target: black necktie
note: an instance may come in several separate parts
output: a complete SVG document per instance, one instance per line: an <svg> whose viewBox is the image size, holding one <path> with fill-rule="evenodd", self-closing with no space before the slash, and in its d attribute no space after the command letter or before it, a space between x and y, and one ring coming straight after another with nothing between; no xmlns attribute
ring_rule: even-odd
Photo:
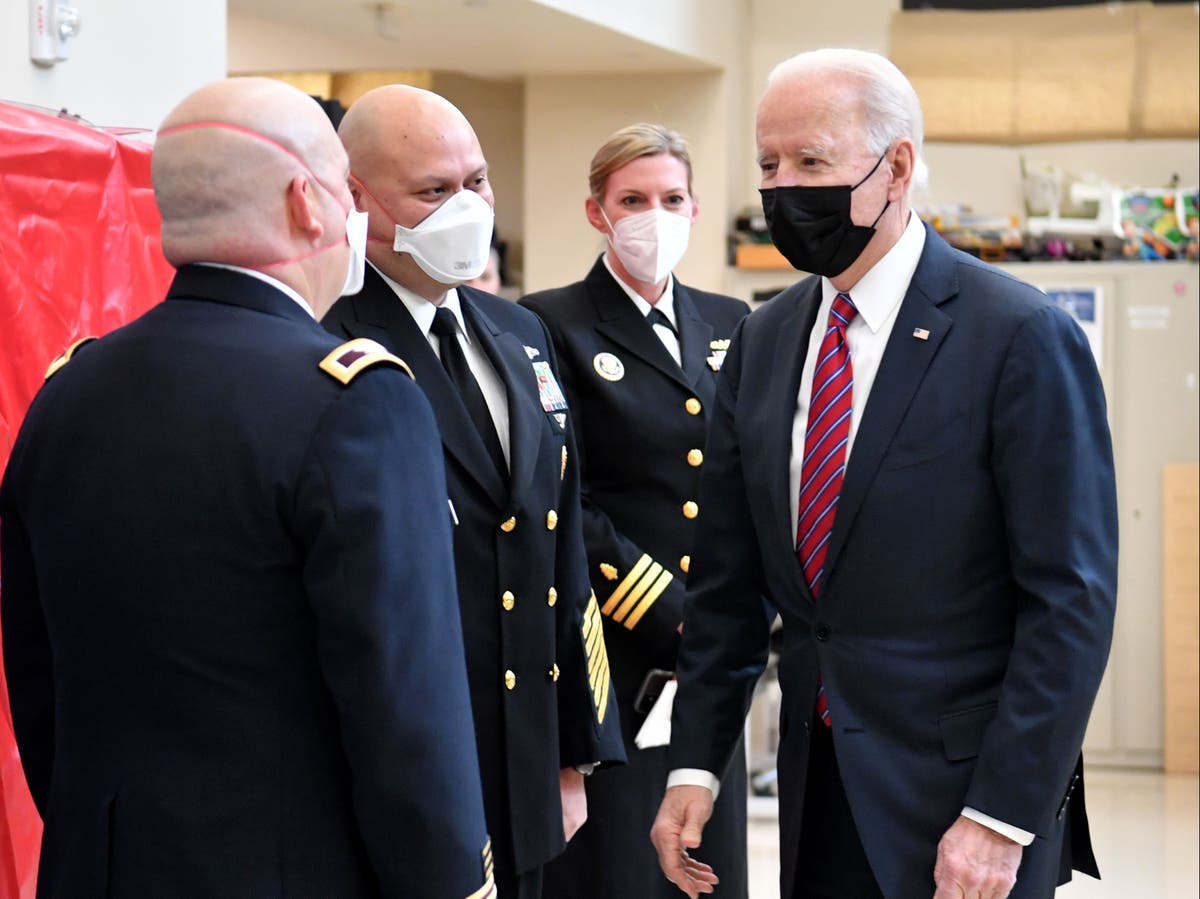
<svg viewBox="0 0 1200 899"><path fill-rule="evenodd" d="M654 306L646 316L647 322L652 326L657 325L661 325L670 330L677 340L680 338L677 330L668 317L662 311L655 307Z"/></svg>
<svg viewBox="0 0 1200 899"><path fill-rule="evenodd" d="M652 307L646 316L646 320L661 343L678 366L682 369L682 343L678 331L667 316L658 307ZM662 325L674 336L674 351L668 345L668 340L659 332L654 330L654 325Z"/></svg>
<svg viewBox="0 0 1200 899"><path fill-rule="evenodd" d="M454 314L444 307L438 307L430 330L438 337L441 361L448 375L457 388L468 413L487 449L502 476L507 476L508 471L496 429L485 399L476 379L471 371L457 335L457 324Z"/></svg>

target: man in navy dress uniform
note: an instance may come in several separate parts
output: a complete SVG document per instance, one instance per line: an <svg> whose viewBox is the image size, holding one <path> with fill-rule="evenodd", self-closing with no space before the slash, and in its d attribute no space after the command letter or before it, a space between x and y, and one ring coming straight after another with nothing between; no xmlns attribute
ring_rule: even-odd
<svg viewBox="0 0 1200 899"><path fill-rule="evenodd" d="M541 866L560 852L587 815L582 777L596 765L625 760L598 604L590 589L580 522L580 489L570 409L557 377L554 354L546 329L534 314L506 300L462 285L482 272L488 257L493 218L486 162L471 125L455 107L435 93L393 84L367 93L349 110L339 129L351 162L351 188L358 208L370 215L369 265L363 292L339 301L322 322L338 336L375 340L406 360L433 407L441 434L454 522L454 548L468 671L487 817L495 852L497 886L502 896L518 899L541 896Z"/></svg>
<svg viewBox="0 0 1200 899"><path fill-rule="evenodd" d="M56 359L21 429L0 492L4 658L16 735L30 790L45 823L38 897L404 897L494 897L456 599L444 474L433 414L402 360L366 340L340 345L315 320L361 277L363 230L352 213L345 154L317 104L288 86L260 79L235 79L203 87L181 103L162 124L152 163L166 256L179 269L165 301L131 324Z"/></svg>

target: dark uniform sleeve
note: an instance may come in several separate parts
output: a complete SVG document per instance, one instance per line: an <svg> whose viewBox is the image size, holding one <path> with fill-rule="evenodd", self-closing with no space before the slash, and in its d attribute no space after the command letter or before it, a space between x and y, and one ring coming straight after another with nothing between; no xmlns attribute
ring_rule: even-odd
<svg viewBox="0 0 1200 899"><path fill-rule="evenodd" d="M54 684L52 658L44 615L39 599L33 556L25 530L16 510L14 477L20 445L19 440L0 491L0 628L3 638L3 659L14 731L27 783L39 814L45 815L49 792L54 751Z"/></svg>
<svg viewBox="0 0 1200 899"><path fill-rule="evenodd" d="M490 896L490 864L456 590L443 458L433 413L420 390L400 372L389 368L363 372L346 386L324 414L309 449L297 497L296 528L306 555L304 580L317 624L319 662L338 711L342 740L352 775L353 800L364 843L384 895L414 897Z"/></svg>
<svg viewBox="0 0 1200 899"><path fill-rule="evenodd" d="M685 584L678 566L680 560L654 559L633 541L618 531L603 510L590 501L585 494L582 499L584 537L588 559L598 560L589 571L592 586L598 599L601 613L623 628L644 646L652 665L673 669L679 641L679 627L683 617Z"/></svg>
<svg viewBox="0 0 1200 899"><path fill-rule="evenodd" d="M678 560L655 560L631 539L619 532L602 508L590 500L585 486L581 488L582 527L590 583L602 614L619 624L643 645L651 664L673 669L678 645L678 629L683 616L684 582L679 576ZM562 386L570 404L575 432L582 433L582 418L586 413L586 404L580 401L575 372L569 364L560 366ZM560 325L555 318L546 315L544 326L551 330L556 347L568 345L566 339L559 331ZM586 470L586 450L579 444L577 461L581 473ZM526 306L540 315L540 302L523 302Z"/></svg>
<svg viewBox="0 0 1200 899"><path fill-rule="evenodd" d="M705 508L720 509L720 513L701 517L696 548L697 557L677 667L678 689L672 713L672 738L668 755L670 769L695 768L718 774L726 770L741 736L754 689L768 656L770 617L765 615L762 597L766 594L757 535L747 498L736 417L741 346L746 323L744 318L734 335L726 362L718 379L700 499Z"/></svg>
<svg viewBox="0 0 1200 899"><path fill-rule="evenodd" d="M624 763L626 759L598 604L587 578L587 557L582 538L579 469L574 431L569 428L561 470L560 516L557 527L556 582L564 587L558 619L558 657L561 670L559 687L560 757L562 766ZM557 374L559 369L548 333L545 342L552 367Z"/></svg>

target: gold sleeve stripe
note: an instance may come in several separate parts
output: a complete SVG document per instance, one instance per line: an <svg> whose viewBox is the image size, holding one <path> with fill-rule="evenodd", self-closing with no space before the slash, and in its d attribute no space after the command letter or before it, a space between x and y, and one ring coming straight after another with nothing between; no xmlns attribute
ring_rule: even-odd
<svg viewBox="0 0 1200 899"><path fill-rule="evenodd" d="M466 899L496 899L496 888L493 877L490 873L482 887L467 896Z"/></svg>
<svg viewBox="0 0 1200 899"><path fill-rule="evenodd" d="M603 656L599 662L594 673L590 675L589 682L594 694L599 692L606 684L610 676L610 670L607 658Z"/></svg>
<svg viewBox="0 0 1200 899"><path fill-rule="evenodd" d="M598 723L602 724L606 715L610 680L609 665L603 633L603 623L597 600L593 590L585 611L583 628L585 636L588 676Z"/></svg>
<svg viewBox="0 0 1200 899"><path fill-rule="evenodd" d="M586 637L586 651L589 661L589 672L590 674L591 661L598 645L603 636L603 629L598 621L590 627L591 632Z"/></svg>
<svg viewBox="0 0 1200 899"><path fill-rule="evenodd" d="M605 659L602 675L600 681L600 696L597 701L598 717L599 723L603 723L604 718L607 707L608 698L611 680L607 659Z"/></svg>
<svg viewBox="0 0 1200 899"><path fill-rule="evenodd" d="M663 592L669 583L673 580L674 576L671 572L664 570L650 589L646 591L637 607L623 623L627 629L632 630Z"/></svg>
<svg viewBox="0 0 1200 899"><path fill-rule="evenodd" d="M651 558L644 553L627 575L610 596L601 610L603 614L610 616L625 595L640 578L643 573L652 563Z"/></svg>
<svg viewBox="0 0 1200 899"><path fill-rule="evenodd" d="M611 617L617 622L622 622L644 594L655 582L663 571L662 564L654 562L634 587L629 592L620 606Z"/></svg>

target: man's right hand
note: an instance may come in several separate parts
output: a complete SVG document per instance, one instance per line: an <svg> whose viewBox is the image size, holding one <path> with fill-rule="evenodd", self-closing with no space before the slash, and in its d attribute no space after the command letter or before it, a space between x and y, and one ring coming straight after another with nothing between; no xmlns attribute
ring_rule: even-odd
<svg viewBox="0 0 1200 899"><path fill-rule="evenodd" d="M680 784L667 790L651 831L651 839L658 853L660 865L666 877L692 899L698 899L699 894L711 894L718 879L709 865L690 858L687 850L700 847L703 829L713 812L713 792L706 787Z"/></svg>

